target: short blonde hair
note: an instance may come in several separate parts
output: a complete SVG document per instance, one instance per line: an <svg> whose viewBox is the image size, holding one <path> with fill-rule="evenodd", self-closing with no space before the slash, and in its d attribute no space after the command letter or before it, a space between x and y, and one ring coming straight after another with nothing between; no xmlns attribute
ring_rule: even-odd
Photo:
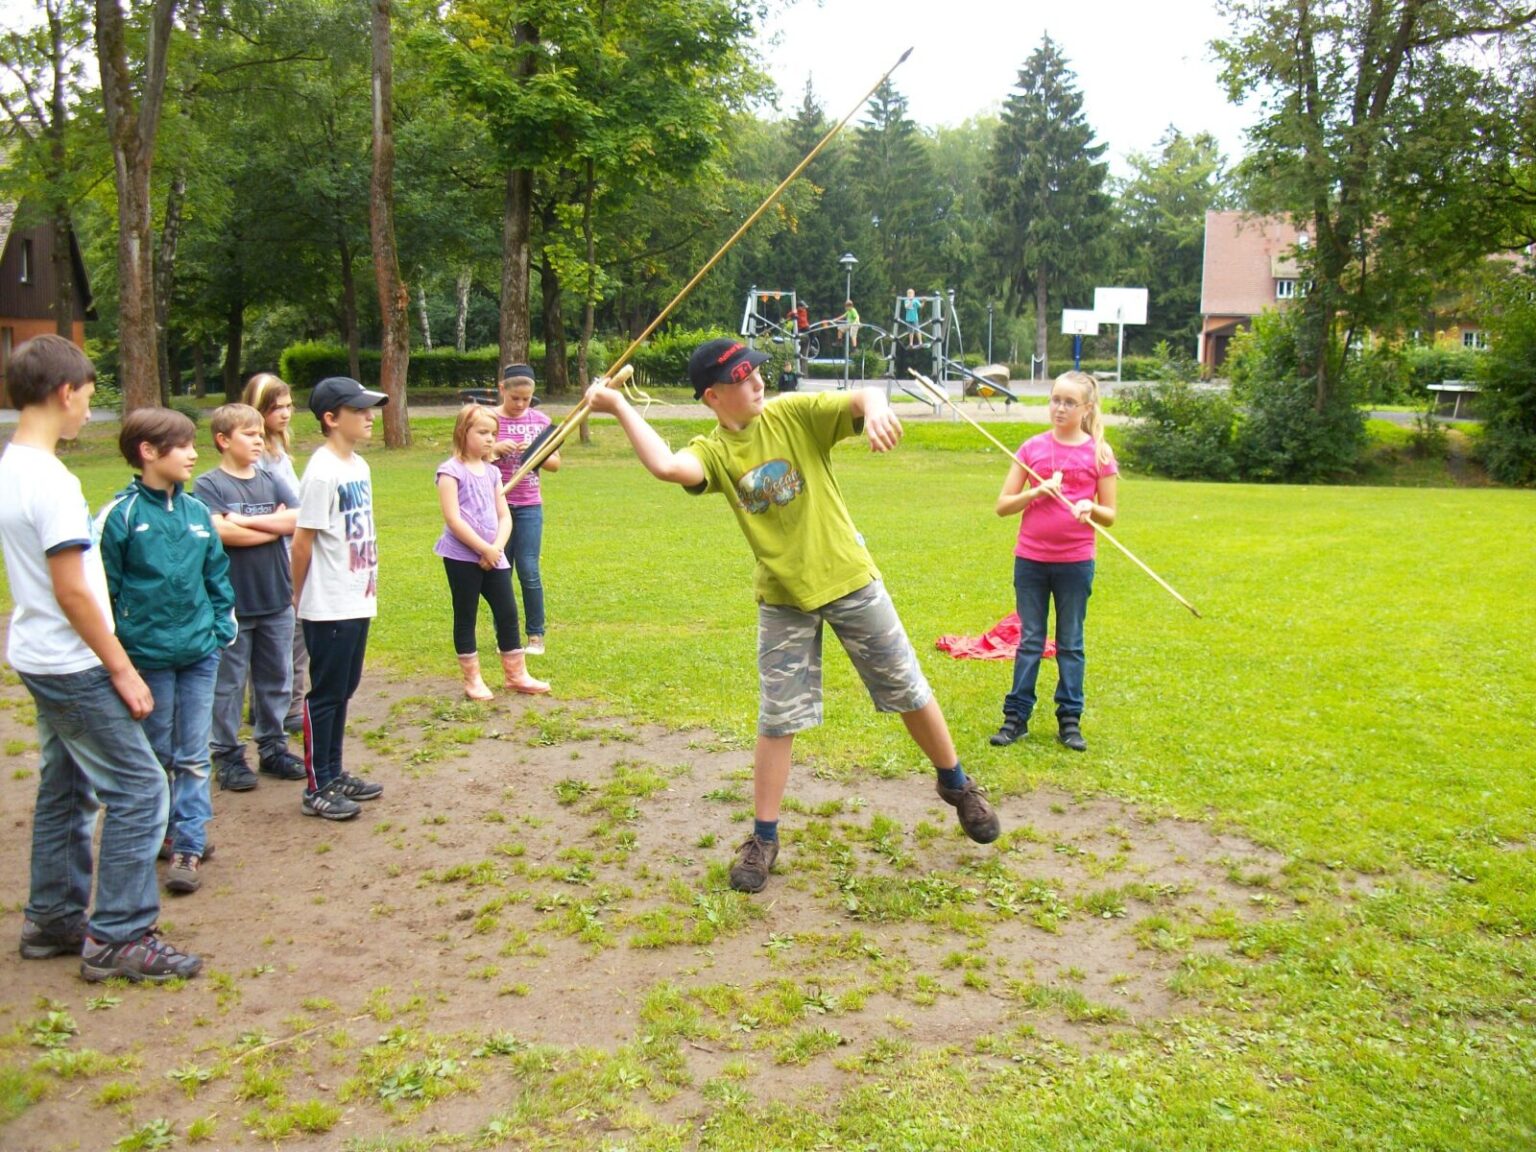
<svg viewBox="0 0 1536 1152"><path fill-rule="evenodd" d="M246 403L234 402L219 407L210 415L209 424L214 440L215 448L222 453L223 449L219 444L218 437L222 435L228 438L232 433L254 427L264 429L264 420L260 411Z"/></svg>
<svg viewBox="0 0 1536 1152"><path fill-rule="evenodd" d="M452 437L456 456L462 457L466 452L468 436L473 429L478 418L482 417L490 421L493 426L497 426L497 419L492 411L476 403L470 403L462 406L456 418Z"/></svg>

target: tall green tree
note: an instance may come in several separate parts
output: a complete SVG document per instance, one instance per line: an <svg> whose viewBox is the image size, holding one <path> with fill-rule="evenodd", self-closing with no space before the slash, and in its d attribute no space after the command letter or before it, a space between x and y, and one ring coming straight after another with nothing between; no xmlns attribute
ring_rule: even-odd
<svg viewBox="0 0 1536 1152"><path fill-rule="evenodd" d="M1036 352L1047 374L1046 352L1052 293L1060 300L1089 286L1090 274L1100 266L1110 225L1110 200L1105 191L1107 165L1099 159L1105 151L1083 114L1083 99L1066 59L1048 34L1022 67L1014 91L1008 96L992 151L986 196L994 223L993 242L1011 308L1018 314L1033 302Z"/></svg>
<svg viewBox="0 0 1536 1152"><path fill-rule="evenodd" d="M1536 6L1492 0L1377 0L1369 5L1332 0L1228 0L1222 5L1234 33L1216 45L1232 99L1256 98L1264 112L1250 135L1250 152L1239 169L1252 208L1290 214L1307 226L1310 290L1300 307L1298 370L1311 384L1317 410L1345 401L1345 363L1358 333L1391 327L1420 310L1439 280L1498 250L1529 240L1536 193L1529 178L1533 123L1529 82L1529 31L1536 19Z"/></svg>
<svg viewBox="0 0 1536 1152"><path fill-rule="evenodd" d="M1147 325L1133 327L1127 334L1127 347L1149 353L1160 341L1190 352L1199 329L1205 213L1227 205L1225 161L1215 137L1203 132L1190 137L1170 126L1151 154L1133 153L1127 158L1132 174L1117 189L1118 222L1115 229L1117 282L1147 287L1149 294Z"/></svg>

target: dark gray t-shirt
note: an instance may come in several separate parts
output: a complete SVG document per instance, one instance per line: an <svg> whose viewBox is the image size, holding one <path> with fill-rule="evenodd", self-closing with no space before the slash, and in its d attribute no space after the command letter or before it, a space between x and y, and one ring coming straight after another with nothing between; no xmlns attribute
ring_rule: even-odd
<svg viewBox="0 0 1536 1152"><path fill-rule="evenodd" d="M268 543L246 547L226 547L229 563L229 575L234 590L237 616L260 616L279 612L292 604L292 583L288 553L283 538ZM258 470L249 478L238 478L218 468L197 477L194 493L214 515L233 513L250 516L270 514L282 507L297 509L300 497L282 477Z"/></svg>

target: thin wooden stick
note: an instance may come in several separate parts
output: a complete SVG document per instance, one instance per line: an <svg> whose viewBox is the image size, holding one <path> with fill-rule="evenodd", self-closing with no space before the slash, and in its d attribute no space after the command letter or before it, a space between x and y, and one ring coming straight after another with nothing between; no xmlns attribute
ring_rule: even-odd
<svg viewBox="0 0 1536 1152"><path fill-rule="evenodd" d="M946 404L989 440L1040 485L1045 479L1017 457L1013 452L957 405L944 390L937 387L931 379L909 367L909 372L938 403ZM1123 545L1108 529L1091 518L1086 522L1105 539L1119 550L1197 618L1202 618L1197 609L1161 577ZM1074 506L1060 491L1052 489L1049 493L1071 511Z"/></svg>
<svg viewBox="0 0 1536 1152"><path fill-rule="evenodd" d="M864 105L876 91L912 53L910 46L901 56L797 164L790 172L644 329L611 364L607 376L610 386L614 386L621 370L628 367L630 359L641 345L687 297L704 277L775 202L784 191L809 165ZM590 411L590 403L584 395L562 422L562 429L583 419ZM541 453L537 459L525 462L503 487L503 492L507 491L542 461L546 453ZM570 433L558 429L550 441L562 440Z"/></svg>
<svg viewBox="0 0 1536 1152"><path fill-rule="evenodd" d="M577 426L581 417L590 406L577 405L563 418L550 435L533 454L524 460L516 472L502 487L502 493L506 494L525 476L539 466L559 448ZM621 387L633 375L634 367L627 363L610 377L598 377L610 387Z"/></svg>

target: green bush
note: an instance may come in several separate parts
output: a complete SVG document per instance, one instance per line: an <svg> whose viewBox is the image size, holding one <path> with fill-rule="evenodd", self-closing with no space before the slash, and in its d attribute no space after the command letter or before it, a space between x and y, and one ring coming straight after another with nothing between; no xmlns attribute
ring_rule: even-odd
<svg viewBox="0 0 1536 1152"><path fill-rule="evenodd" d="M1511 277L1491 290L1484 306L1489 319L1489 348L1480 354L1476 377L1484 391L1486 419L1477 454L1491 476L1502 483L1526 486L1536 484L1536 274Z"/></svg>
<svg viewBox="0 0 1536 1152"><path fill-rule="evenodd" d="M655 334L637 350L632 359L636 372L637 382L641 387L688 386L688 361L695 347L709 340L724 337L734 337L731 332L719 329L692 329L672 328Z"/></svg>
<svg viewBox="0 0 1536 1152"><path fill-rule="evenodd" d="M1292 376L1279 379L1254 379L1249 384L1246 409L1239 420L1236 444L1239 473L1246 480L1264 482L1312 483L1353 473L1366 445L1365 416L1352 401L1343 385L1321 410L1315 405L1315 383Z"/></svg>
<svg viewBox="0 0 1536 1152"><path fill-rule="evenodd" d="M1408 378L1408 384L1415 400L1422 397L1426 385L1451 380L1469 380L1475 377L1482 354L1473 350L1449 347L1442 345L1412 345L1402 351Z"/></svg>
<svg viewBox="0 0 1536 1152"><path fill-rule="evenodd" d="M412 351L408 372L408 386L414 396L419 389L435 389L453 393L460 389L495 387L499 371L499 350L493 345L460 353L451 348ZM295 389L307 390L326 376L350 375L346 347L331 343L305 342L291 345L283 351L279 361L279 375ZM362 384L377 387L379 380L380 352L376 349L362 349L358 358ZM608 351L603 342L594 339L589 346L589 366L594 375L606 366ZM541 374L546 351L543 343L535 342L530 347L529 361ZM573 343L567 347L568 370L573 384L577 379L576 369L578 346Z"/></svg>
<svg viewBox="0 0 1536 1152"><path fill-rule="evenodd" d="M1237 478L1235 443L1237 412L1226 392L1196 387L1199 366L1189 357L1173 353L1165 342L1158 345L1156 363L1150 378L1157 382L1118 394L1123 412L1139 420L1127 430L1123 442L1127 463L1140 470L1177 479L1233 480Z"/></svg>

